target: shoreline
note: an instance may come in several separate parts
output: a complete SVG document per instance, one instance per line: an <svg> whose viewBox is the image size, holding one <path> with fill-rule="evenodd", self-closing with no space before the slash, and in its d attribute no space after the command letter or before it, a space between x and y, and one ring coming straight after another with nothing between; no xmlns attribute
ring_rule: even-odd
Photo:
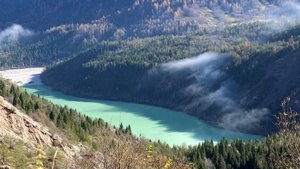
<svg viewBox="0 0 300 169"><path fill-rule="evenodd" d="M7 79L16 84L19 86L30 85L28 84L36 85L41 84L40 74L45 70L45 67L36 67L32 68L28 68L14 69L1 70L0 73L0 77Z"/></svg>
<svg viewBox="0 0 300 169"><path fill-rule="evenodd" d="M40 85L43 84L40 77L41 73L46 69L43 67L38 67L34 68L14 69L3 70L5 71L0 71L0 78L1 76L4 78L10 80L10 81L15 83L20 86ZM71 94L68 93L67 95L78 97L84 99L96 101L105 101L118 102L131 104L140 105L151 106L161 108L167 110L179 112L181 111L170 109L172 108L168 108L161 106L151 105L142 103L114 100L100 99L90 98L79 96L75 96ZM258 134L248 133L237 131L227 130L230 131L235 132L237 133L251 135L257 137L265 137L263 136ZM224 129L211 124L204 120L198 119L199 120L210 125L215 128L220 129ZM195 118L194 116L188 115L190 116Z"/></svg>

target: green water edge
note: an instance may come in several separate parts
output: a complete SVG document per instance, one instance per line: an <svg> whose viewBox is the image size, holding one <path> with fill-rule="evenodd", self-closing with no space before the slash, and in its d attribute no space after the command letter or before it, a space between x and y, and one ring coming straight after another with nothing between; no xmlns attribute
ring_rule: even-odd
<svg viewBox="0 0 300 169"><path fill-rule="evenodd" d="M113 101L96 100L76 97L64 94L49 87L42 84L40 85L29 85L23 86L27 91L28 93L32 93L40 96L56 104L69 107L75 109L81 113L93 118L100 118L112 125L117 127L122 123L124 127L130 125L134 135L157 141L159 140L168 144L171 146L176 145L196 145L205 140L212 140L216 143L224 137L229 140L233 139L250 140L259 140L263 138L262 136L241 133L218 128L211 126L203 121L189 115L163 108L152 106L132 103Z"/></svg>

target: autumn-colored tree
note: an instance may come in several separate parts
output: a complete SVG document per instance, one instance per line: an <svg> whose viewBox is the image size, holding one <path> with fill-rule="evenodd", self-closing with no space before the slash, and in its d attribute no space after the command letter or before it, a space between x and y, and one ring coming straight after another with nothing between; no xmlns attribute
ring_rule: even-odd
<svg viewBox="0 0 300 169"><path fill-rule="evenodd" d="M283 110L283 112L276 116L277 120L277 126L278 126L280 130L277 136L274 141L274 143L277 147L281 147L280 149L275 156L275 162L277 167L280 168L299 168L300 164L300 132L299 113L294 110L290 107L290 101L291 101L290 97L288 97L282 102L281 106Z"/></svg>

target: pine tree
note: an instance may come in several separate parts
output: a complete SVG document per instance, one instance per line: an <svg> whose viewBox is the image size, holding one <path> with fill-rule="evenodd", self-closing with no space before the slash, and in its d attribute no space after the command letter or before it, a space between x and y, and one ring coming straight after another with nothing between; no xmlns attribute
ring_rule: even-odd
<svg viewBox="0 0 300 169"><path fill-rule="evenodd" d="M119 131L123 133L124 129L124 127L122 123L121 123L119 127Z"/></svg>
<svg viewBox="0 0 300 169"><path fill-rule="evenodd" d="M55 122L55 115L53 111L50 111L49 116L50 119L54 122Z"/></svg>

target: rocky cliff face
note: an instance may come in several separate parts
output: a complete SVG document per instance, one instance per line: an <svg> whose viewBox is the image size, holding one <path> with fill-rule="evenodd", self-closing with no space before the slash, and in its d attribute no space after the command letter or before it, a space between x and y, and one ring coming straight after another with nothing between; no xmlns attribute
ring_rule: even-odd
<svg viewBox="0 0 300 169"><path fill-rule="evenodd" d="M75 157L79 159L81 154L88 148L79 144L78 145L65 143L63 138L59 135L52 131L47 127L35 121L30 117L26 115L19 110L8 102L2 97L0 95L0 141L9 138L9 139L18 140L24 142L26 147L32 150L39 146L42 146L48 149L50 148L58 150L67 160L70 165L69 165L72 169L72 164L74 164Z"/></svg>

